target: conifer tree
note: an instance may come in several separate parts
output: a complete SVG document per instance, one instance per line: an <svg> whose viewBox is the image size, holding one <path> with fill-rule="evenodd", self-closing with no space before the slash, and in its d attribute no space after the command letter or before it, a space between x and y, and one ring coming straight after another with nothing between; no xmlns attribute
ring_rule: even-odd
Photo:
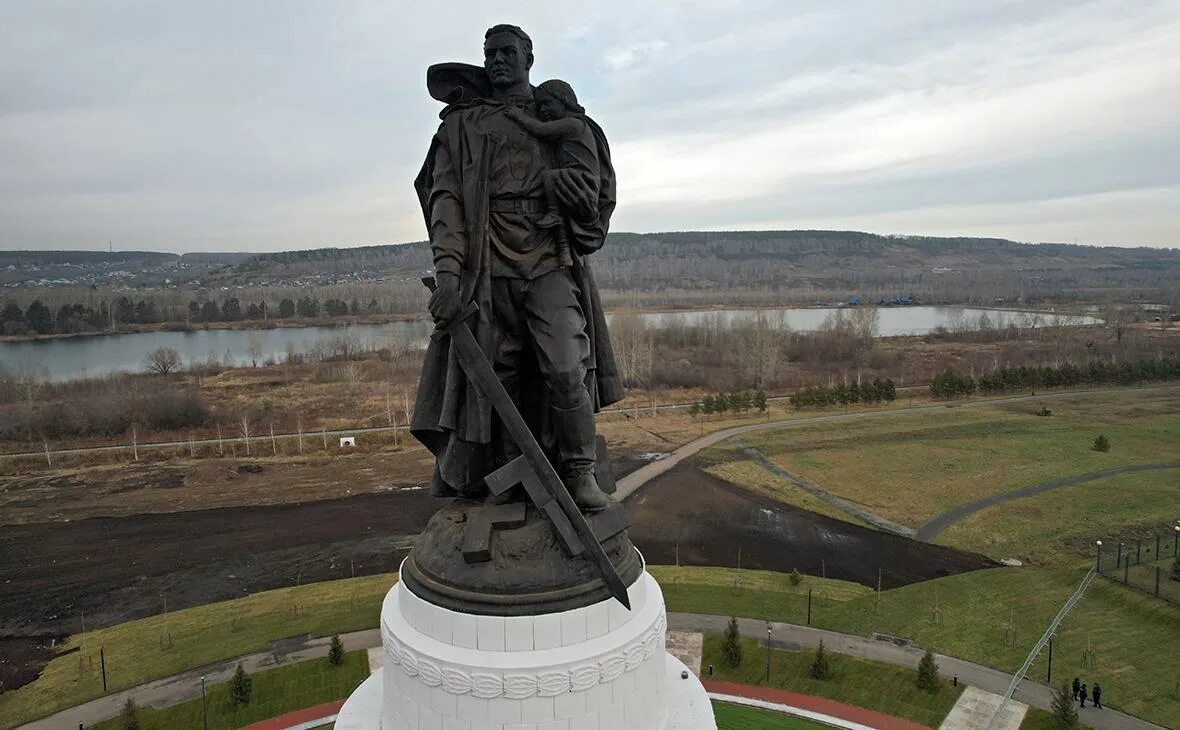
<svg viewBox="0 0 1180 730"><path fill-rule="evenodd" d="M736 617L732 617L726 629L724 636L723 659L727 666L736 668L741 664L743 656L742 647L740 641L740 634Z"/></svg>
<svg viewBox="0 0 1180 730"><path fill-rule="evenodd" d="M927 650L919 663L917 677L917 686L920 688L929 692L937 692L940 686L937 664L931 651Z"/></svg>
<svg viewBox="0 0 1180 730"><path fill-rule="evenodd" d="M829 662L823 641L821 640L810 668L810 675L813 679L824 680L830 676L831 671Z"/></svg>
<svg viewBox="0 0 1180 730"><path fill-rule="evenodd" d="M242 705L246 705L250 703L252 692L252 679L246 672L242 663L239 663L230 683L230 692L232 701L235 706Z"/></svg>
<svg viewBox="0 0 1180 730"><path fill-rule="evenodd" d="M345 655L343 645L339 635L334 635L331 640L328 656L329 663L334 666L340 666L344 664Z"/></svg>

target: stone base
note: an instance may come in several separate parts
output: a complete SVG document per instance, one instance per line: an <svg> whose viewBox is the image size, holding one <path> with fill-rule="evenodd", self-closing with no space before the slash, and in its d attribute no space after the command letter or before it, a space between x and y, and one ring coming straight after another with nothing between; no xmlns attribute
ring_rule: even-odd
<svg viewBox="0 0 1180 730"><path fill-rule="evenodd" d="M401 579L413 594L436 606L464 614L527 617L588 607L612 597L593 563L583 555L572 556L562 547L552 523L532 505L519 505L524 514L522 523L495 529L488 511L498 509L482 503L456 498L433 515L401 569ZM587 516L587 522L625 585L631 585L643 570L642 560L628 538L626 508L614 502L607 509Z"/></svg>
<svg viewBox="0 0 1180 730"><path fill-rule="evenodd" d="M479 616L456 612L425 602L400 582L388 593L383 606L381 624L385 658L384 668L364 682L342 707L335 724L341 730L716 730L710 700L696 676L665 650L666 611L658 584L644 571L628 590L633 609L630 613L613 599L569 611L532 616Z"/></svg>

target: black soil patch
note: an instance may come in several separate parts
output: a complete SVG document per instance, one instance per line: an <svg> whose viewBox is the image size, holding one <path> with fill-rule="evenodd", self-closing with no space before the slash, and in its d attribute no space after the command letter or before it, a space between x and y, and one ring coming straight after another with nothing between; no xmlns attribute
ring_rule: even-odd
<svg viewBox="0 0 1180 730"><path fill-rule="evenodd" d="M876 589L879 569L882 586L886 589L998 565L984 556L912 540L810 512L743 489L699 470L688 460L645 485L628 501L632 539L650 564L674 564L679 540L680 564L734 567L739 563L744 568L788 572L792 570L851 581Z"/></svg>
<svg viewBox="0 0 1180 730"><path fill-rule="evenodd" d="M31 682L38 676L42 667L57 654L56 646L64 637L59 635L47 636L43 635L26 637L0 636L0 693L6 692Z"/></svg>
<svg viewBox="0 0 1180 730"><path fill-rule="evenodd" d="M78 632L82 610L89 629L161 613L163 593L171 610L230 599L263 590L359 575L395 571L414 537L439 504L423 489L300 504L231 508L81 520L76 522L8 525L0 533L0 634L26 635L33 632Z"/></svg>
<svg viewBox="0 0 1180 730"><path fill-rule="evenodd" d="M0 633L17 636L76 633L84 610L87 629L106 626L160 613L164 594L170 611L225 600L259 591L305 583L395 571L417 535L441 503L421 488L300 504L245 507L5 526L0 535ZM823 559L828 576L875 586L879 566L885 588L995 565L983 557L889 535L781 504L717 480L686 463L653 481L628 501L633 540L650 563L673 564L678 538L682 564L735 566L741 548L741 567L820 574ZM0 645L0 655L13 651L4 672L6 689L33 679L52 654L34 639ZM615 465L628 472L641 462L623 459Z"/></svg>

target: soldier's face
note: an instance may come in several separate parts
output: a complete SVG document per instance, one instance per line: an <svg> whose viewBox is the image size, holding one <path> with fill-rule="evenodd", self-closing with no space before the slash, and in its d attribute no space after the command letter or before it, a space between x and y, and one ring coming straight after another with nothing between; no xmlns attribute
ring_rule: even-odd
<svg viewBox="0 0 1180 730"><path fill-rule="evenodd" d="M497 33L485 40L485 69L493 86L497 88L511 87L528 81L529 71L533 60L531 54L525 53L518 38L510 33Z"/></svg>

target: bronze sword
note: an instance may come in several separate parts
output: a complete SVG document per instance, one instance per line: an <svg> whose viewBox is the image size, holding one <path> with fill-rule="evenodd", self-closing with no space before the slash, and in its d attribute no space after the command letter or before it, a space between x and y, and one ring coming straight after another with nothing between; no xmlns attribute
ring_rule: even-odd
<svg viewBox="0 0 1180 730"><path fill-rule="evenodd" d="M508 432L516 443L536 479L521 479L526 492L540 511L550 519L559 537L571 555L579 554L582 548L597 568L604 583L612 595L630 611L630 604L627 589L602 546L595 537L589 525L563 484L488 361L465 322L479 307L472 301L445 329L456 347L459 361L467 377L488 399ZM433 292L437 284L432 276L421 280ZM571 539L571 529L582 545L576 545Z"/></svg>

